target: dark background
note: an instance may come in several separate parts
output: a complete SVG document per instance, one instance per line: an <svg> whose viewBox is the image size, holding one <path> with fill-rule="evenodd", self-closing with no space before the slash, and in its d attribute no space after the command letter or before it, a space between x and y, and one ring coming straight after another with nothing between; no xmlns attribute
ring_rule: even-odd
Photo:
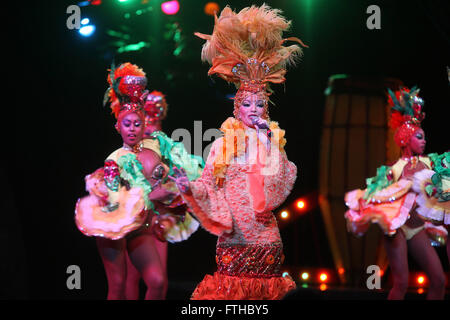
<svg viewBox="0 0 450 320"><path fill-rule="evenodd" d="M5 187L0 234L2 246L0 296L10 298L51 299L105 299L107 286L103 268L93 238L84 237L76 228L73 218L76 199L85 195L84 176L101 166L106 156L122 144L113 127L114 119L102 105L103 95L107 87L106 75L113 58L119 63L129 61L139 65L146 71L150 88L166 93L169 106L168 118L163 122L163 130L170 135L177 128L186 128L193 134L194 121L202 120L203 130L218 127L232 112L232 103L226 96L234 93L233 87L216 78L207 77L208 65L200 61L200 52L203 41L193 36L194 31L211 34L213 26L213 17L203 14L204 0L180 0L181 8L176 16L167 16L161 13L157 4L153 12L124 19L123 14L140 8L140 0L124 4L104 0L101 6L81 7L82 16L88 16L97 27L95 34L88 38L81 37L76 30L68 30L66 26L66 8L76 1L35 1L8 8L8 41L4 51L13 55L3 63L9 90L3 96L5 146L3 150L2 182ZM425 101L427 117L423 124L427 137L427 153L448 151L448 125L449 87L446 66L450 65L449 14L448 1L411 0L407 1L280 0L265 2L271 6L282 9L286 17L293 21L291 31L285 36L297 36L310 46L298 66L289 70L286 84L276 87L270 114L286 132L288 157L298 166L299 174L295 187L286 204L317 190L321 126L327 80L333 74L345 74L368 77L391 77L400 79L408 86L418 85ZM287 265L334 268L320 212L316 207L282 229ZM169 292L175 283L196 283L215 269L215 237L201 229L186 242L169 246ZM117 54L112 43L114 39L106 34L107 29L124 30L131 36L130 42L149 41L151 47L138 51ZM179 56L173 56L174 42L163 37L169 23L179 22L185 47ZM82 269L82 289L70 291L66 286L66 267L77 264ZM367 30L366 25L366 9L371 3L381 7L381 30ZM228 3L235 10L263 1L241 1L217 1L221 8ZM444 250L438 250L447 271L448 267ZM150 0L148 5L162 1Z"/></svg>

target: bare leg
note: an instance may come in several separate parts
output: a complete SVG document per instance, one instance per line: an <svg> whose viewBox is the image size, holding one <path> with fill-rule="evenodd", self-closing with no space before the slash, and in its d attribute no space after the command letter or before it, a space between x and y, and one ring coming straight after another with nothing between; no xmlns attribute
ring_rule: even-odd
<svg viewBox="0 0 450 320"><path fill-rule="evenodd" d="M142 276L143 279L147 286L147 291L145 297L146 300L161 300L165 298L164 293L164 286L165 272L157 250L151 234L143 233L133 238L128 240L128 251L130 259Z"/></svg>
<svg viewBox="0 0 450 320"><path fill-rule="evenodd" d="M139 284L141 276L139 272L136 268L132 263L127 252L126 253L127 268L126 283L126 299L129 300L139 300Z"/></svg>
<svg viewBox="0 0 450 320"><path fill-rule="evenodd" d="M104 265L108 283L108 291L107 300L120 300L125 299L125 284L127 268L126 267L126 257L125 253L126 247L126 243L125 239L113 240L97 237L96 240L97 246Z"/></svg>
<svg viewBox="0 0 450 320"><path fill-rule="evenodd" d="M408 247L412 255L422 269L423 268L427 275L429 280L429 290L427 295L427 299L432 300L439 300L444 299L445 293L445 276L441 262L435 250L431 245L425 230L424 229L408 241Z"/></svg>
<svg viewBox="0 0 450 320"><path fill-rule="evenodd" d="M409 271L408 266L407 245L405 237L402 231L398 230L395 235L391 237L387 236L384 236L384 244L389 262L393 278L393 286L389 293L388 298L390 300L400 300L404 299L408 286L408 277Z"/></svg>
<svg viewBox="0 0 450 320"><path fill-rule="evenodd" d="M162 266L163 274L164 277L163 282L164 280L163 287L163 295L164 299L165 299L168 287L167 267L168 247L168 243L159 241L156 237L152 237L155 244L156 249L159 255Z"/></svg>

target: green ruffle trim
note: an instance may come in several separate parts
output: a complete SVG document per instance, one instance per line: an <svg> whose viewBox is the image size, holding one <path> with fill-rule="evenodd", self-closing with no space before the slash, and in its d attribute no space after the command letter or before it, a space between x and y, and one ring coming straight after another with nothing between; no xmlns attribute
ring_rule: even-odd
<svg viewBox="0 0 450 320"><path fill-rule="evenodd" d="M119 158L117 163L120 169L120 175L122 179L126 180L129 184L132 189L136 187L142 189L144 193L144 197L145 205L146 209L152 209L154 212L154 206L152 202L149 198L149 195L152 191L152 187L148 181L145 177L143 173L143 168L141 164L134 153L127 153Z"/></svg>
<svg viewBox="0 0 450 320"><path fill-rule="evenodd" d="M191 181L196 179L200 177L203 169L205 165L203 158L198 156L189 154L184 147L183 142L175 142L164 133L160 131L155 131L150 135L159 141L161 155L168 165L170 169L169 175L173 175L173 167L183 168L185 171L189 180Z"/></svg>
<svg viewBox="0 0 450 320"><path fill-rule="evenodd" d="M436 153L434 153L427 155L431 158L433 168L432 168L435 173L431 178L431 183L432 181L433 186L430 185L426 187L426 191L430 196L435 190L436 194L434 195L438 200L440 202L450 201L450 193L443 190L442 185L442 180L450 180L450 152L446 152L440 155Z"/></svg>
<svg viewBox="0 0 450 320"><path fill-rule="evenodd" d="M427 184L425 187L425 191L429 197L433 196L433 194L435 190L435 189L434 185L430 184Z"/></svg>
<svg viewBox="0 0 450 320"><path fill-rule="evenodd" d="M438 174L450 177L450 152L446 152L442 154L433 153L428 155L432 162L433 166L433 170Z"/></svg>
<svg viewBox="0 0 450 320"><path fill-rule="evenodd" d="M381 190L389 186L393 183L393 180L391 171L391 167L387 166L382 166L377 169L377 173L375 177L373 177L366 179L367 188L363 198L366 200L371 199L372 195ZM391 178L390 179L387 177L391 176Z"/></svg>

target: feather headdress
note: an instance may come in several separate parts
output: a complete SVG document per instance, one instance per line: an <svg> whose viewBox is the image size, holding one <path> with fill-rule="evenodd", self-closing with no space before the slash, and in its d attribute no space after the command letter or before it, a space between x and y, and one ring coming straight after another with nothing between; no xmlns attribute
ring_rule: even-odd
<svg viewBox="0 0 450 320"><path fill-rule="evenodd" d="M236 13L228 6L223 9L219 17L215 16L215 25L212 35L194 33L199 37L207 41L202 48L202 60L210 63L211 67L208 72L209 75L215 74L227 81L235 84L239 91L262 92L269 94L269 83L281 83L285 82L286 67L295 63L296 59L302 55L302 50L298 45L284 46L283 44L288 40L295 41L307 48L299 38L291 38L283 39L281 34L289 29L291 23L281 16L281 10L273 9L264 4L259 7L255 6L247 7Z"/></svg>
<svg viewBox="0 0 450 320"><path fill-rule="evenodd" d="M109 86L105 93L103 103L105 106L110 100L110 106L113 114L115 115L116 119L119 117L119 113L123 111L142 111L145 98L148 93L145 89L147 83L147 79L144 71L137 66L128 62L122 64L116 68L114 62L112 65L107 78Z"/></svg>
<svg viewBox="0 0 450 320"><path fill-rule="evenodd" d="M155 90L147 95L146 100L144 107L146 114L146 125L152 123L163 120L167 116L168 106L164 94L160 92Z"/></svg>

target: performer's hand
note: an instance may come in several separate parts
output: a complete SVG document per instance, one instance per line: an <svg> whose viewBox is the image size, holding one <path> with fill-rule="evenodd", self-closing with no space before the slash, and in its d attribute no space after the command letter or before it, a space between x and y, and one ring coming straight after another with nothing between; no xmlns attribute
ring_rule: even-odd
<svg viewBox="0 0 450 320"><path fill-rule="evenodd" d="M155 208L153 209L156 211L161 215L168 214L179 216L184 215L188 209L186 204L181 204L177 206L173 207L171 207L162 203L158 201L154 201L153 203Z"/></svg>
<svg viewBox="0 0 450 320"><path fill-rule="evenodd" d="M160 184L153 188L152 192L150 192L148 196L149 200L154 201L167 201L173 199L178 195L178 191L174 192L165 188Z"/></svg>
<svg viewBox="0 0 450 320"><path fill-rule="evenodd" d="M254 125L261 129L268 129L269 127L268 122L265 120L259 117L253 117L253 121Z"/></svg>
<svg viewBox="0 0 450 320"><path fill-rule="evenodd" d="M174 177L170 176L168 177L175 182L179 191L183 193L187 193L189 190L189 180L186 173L183 168L181 168L173 167L174 175Z"/></svg>

